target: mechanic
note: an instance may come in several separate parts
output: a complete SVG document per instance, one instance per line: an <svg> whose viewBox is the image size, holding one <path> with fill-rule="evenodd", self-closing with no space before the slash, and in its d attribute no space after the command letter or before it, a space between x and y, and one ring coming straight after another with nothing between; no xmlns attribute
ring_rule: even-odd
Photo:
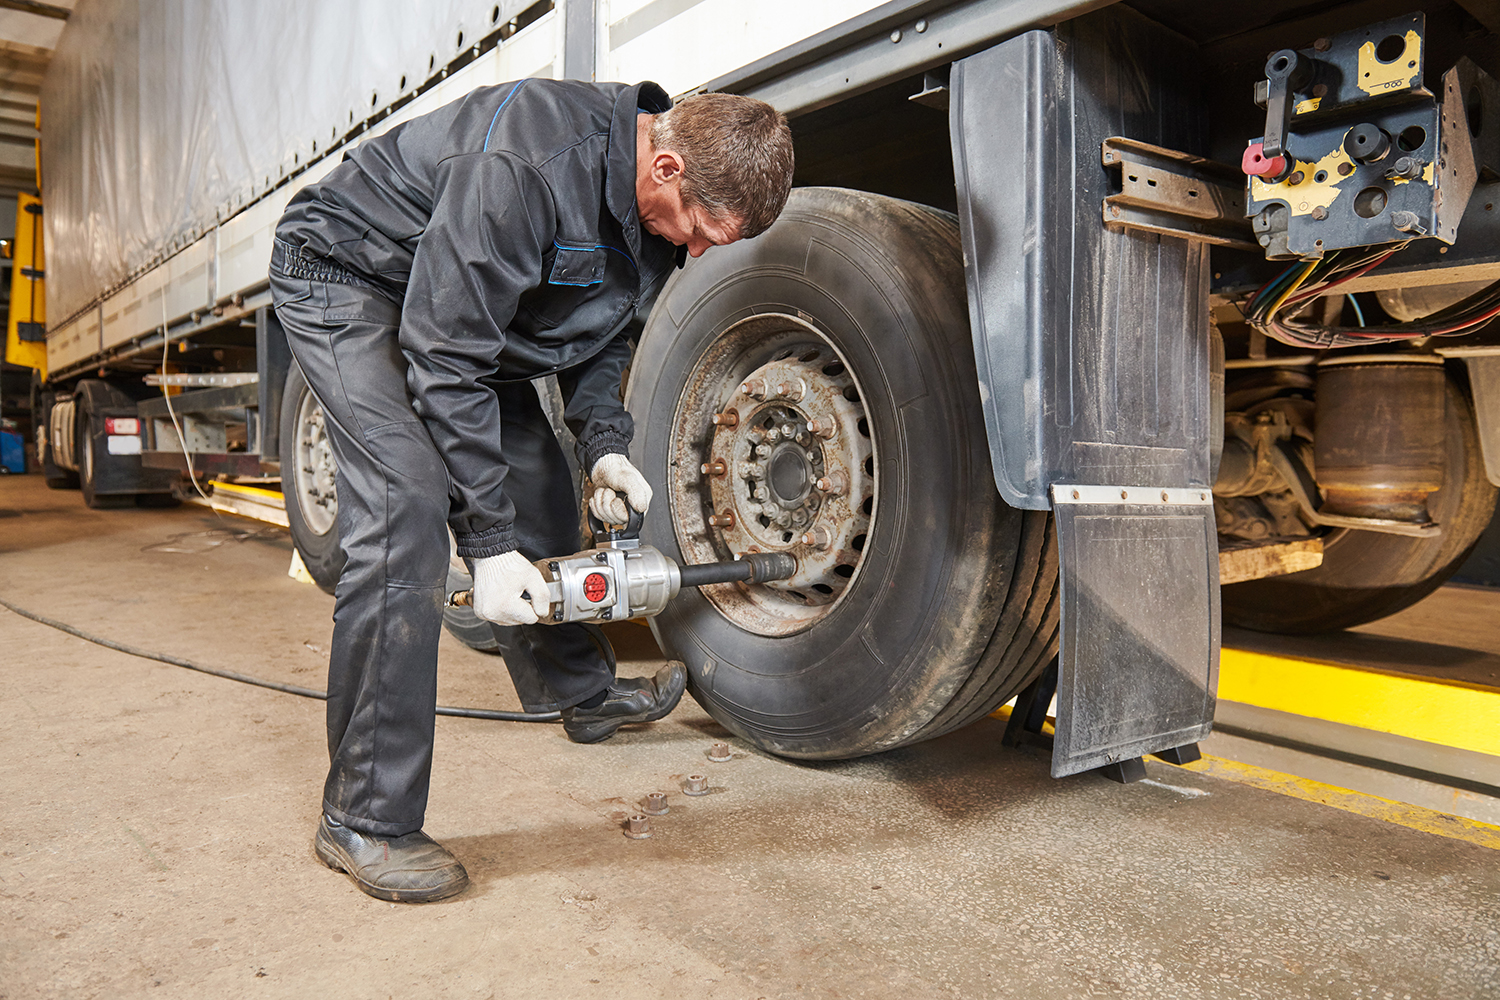
<svg viewBox="0 0 1500 1000"><path fill-rule="evenodd" d="M504 656L534 669L561 707L568 738L587 743L607 738L623 724L659 719L676 707L686 685L683 664L671 663L651 679L616 679L608 644L580 626L535 625L548 608L544 579L530 561L579 549L578 502L568 464L530 380L556 374L581 464L594 486L588 505L607 524L626 521L625 501L644 514L653 490L626 456L634 426L621 401L621 379L651 304L672 270L708 248L759 235L773 223L789 195L794 157L786 119L762 101L724 94L700 94L674 106L661 87L531 79L482 89L358 145L325 178L297 192L277 227L270 276L276 314L323 414L338 466L338 525L345 562L336 592L326 714L331 761L315 843L316 856L377 898L418 903L462 892L469 878L458 859L422 832L432 762L437 656L452 526L458 553L472 565L474 612L496 625Z"/></svg>

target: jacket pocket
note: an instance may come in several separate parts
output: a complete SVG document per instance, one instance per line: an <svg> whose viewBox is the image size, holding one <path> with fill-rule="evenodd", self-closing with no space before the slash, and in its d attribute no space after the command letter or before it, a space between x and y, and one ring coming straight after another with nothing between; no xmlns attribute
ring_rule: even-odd
<svg viewBox="0 0 1500 1000"><path fill-rule="evenodd" d="M559 245L548 278L548 284L556 285L587 286L602 283L605 272L608 250L597 246L572 247Z"/></svg>

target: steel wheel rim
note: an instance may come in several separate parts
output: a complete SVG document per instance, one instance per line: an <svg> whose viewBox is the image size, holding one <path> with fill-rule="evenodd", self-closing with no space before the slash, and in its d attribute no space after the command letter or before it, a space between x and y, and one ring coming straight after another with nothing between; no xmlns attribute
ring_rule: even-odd
<svg viewBox="0 0 1500 1000"><path fill-rule="evenodd" d="M699 590L724 618L754 634L781 637L810 629L840 605L857 580L877 512L876 455L863 389L844 356L823 332L800 316L761 314L735 323L719 334L694 364L673 415L667 468L674 479L668 492L670 515L680 550L688 563L728 559L747 551L786 551L798 558L799 573L790 580L758 585L724 584Z"/></svg>
<svg viewBox="0 0 1500 1000"><path fill-rule="evenodd" d="M323 410L311 390L304 392L298 406L296 422L296 450L293 479L298 508L308 529L315 534L324 535L334 528L337 516L336 463L326 431Z"/></svg>

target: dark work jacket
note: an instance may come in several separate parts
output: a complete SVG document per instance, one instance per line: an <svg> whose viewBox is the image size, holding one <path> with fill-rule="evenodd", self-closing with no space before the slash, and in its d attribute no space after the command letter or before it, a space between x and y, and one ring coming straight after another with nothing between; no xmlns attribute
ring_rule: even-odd
<svg viewBox="0 0 1500 1000"><path fill-rule="evenodd" d="M334 264L403 304L398 342L408 362L408 385L416 408L442 455L450 475L450 519L461 556L487 557L515 549L513 505L505 493L506 465L494 386L557 373L565 401L565 419L578 440L585 470L604 454L626 453L634 426L619 397L620 380L644 318L667 276L685 257L672 243L641 230L635 202L637 113L665 111L672 103L661 87L649 82L633 86L533 79L476 89L457 101L358 145L324 179L297 192L277 227L277 239Z"/></svg>

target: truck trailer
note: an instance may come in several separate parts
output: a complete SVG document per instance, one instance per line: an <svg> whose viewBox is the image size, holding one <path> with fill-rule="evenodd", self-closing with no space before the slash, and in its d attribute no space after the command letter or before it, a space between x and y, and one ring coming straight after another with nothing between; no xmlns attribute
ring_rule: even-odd
<svg viewBox="0 0 1500 1000"><path fill-rule="evenodd" d="M293 192L328 173L346 150L476 88L531 77L654 80L676 95L718 90L760 97L789 115L796 140L797 183L782 219L762 237L711 251L676 274L656 302L621 391L639 426L632 456L658 491L644 534L684 564L788 552L798 563L790 580L715 585L682 595L651 623L664 652L687 663L692 694L726 728L777 755L824 760L871 754L950 732L1018 698L1017 720L1056 697L1053 775L1104 767L1124 778L1144 754L1184 761L1212 727L1221 623L1289 633L1342 628L1388 615L1428 595L1456 569L1495 513L1500 453L1500 17L1485 0L1360 0L1324 6L1275 0L1251 6L1165 0L821 0L817 3L649 0L231 3L226 0L88 0L73 12L42 91L42 187L47 255L46 368L37 377L38 445L50 486L79 489L92 507L168 501L176 490L279 489L300 560L326 590L338 579L337 472L318 405L291 359L266 289L273 228ZM454 631L481 648L488 630L455 618Z"/></svg>

